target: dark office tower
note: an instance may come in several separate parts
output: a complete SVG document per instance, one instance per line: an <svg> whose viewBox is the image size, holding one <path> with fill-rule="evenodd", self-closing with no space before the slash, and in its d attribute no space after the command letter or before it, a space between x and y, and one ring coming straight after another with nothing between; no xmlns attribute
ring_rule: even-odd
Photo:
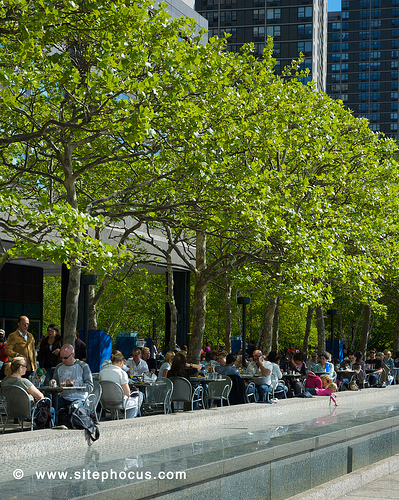
<svg viewBox="0 0 399 500"><path fill-rule="evenodd" d="M327 0L195 0L195 10L208 20L209 28L209 37L216 36L223 37L225 32L231 35L228 41L228 49L232 51L238 51L243 44L254 41L256 55L261 56L268 36L273 37L275 46L274 55L278 61L276 70L280 70L294 59L297 59L301 51L305 56L303 67L310 68L310 78L316 82L318 89L326 90L327 54Z"/></svg>
<svg viewBox="0 0 399 500"><path fill-rule="evenodd" d="M368 118L370 127L373 131L382 132L388 136L398 139L398 62L399 40L399 0L343 0L341 5L342 11L329 14L327 92L331 97L342 100L356 115Z"/></svg>

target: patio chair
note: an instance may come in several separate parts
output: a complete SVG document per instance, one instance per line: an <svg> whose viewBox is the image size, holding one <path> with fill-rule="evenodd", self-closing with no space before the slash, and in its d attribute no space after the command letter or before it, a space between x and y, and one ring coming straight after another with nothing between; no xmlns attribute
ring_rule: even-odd
<svg viewBox="0 0 399 500"><path fill-rule="evenodd" d="M124 417L126 420L126 411L127 399L124 394L122 387L118 384L114 382L108 381L100 381L100 383L102 390L100 401L102 409L110 411L111 417L113 419L119 419L119 412L120 410L124 412Z"/></svg>
<svg viewBox="0 0 399 500"><path fill-rule="evenodd" d="M230 375L229 377L232 381L232 386L231 390L229 394L229 401L230 405L244 404L249 402L247 394L247 389L244 381L241 376L237 375Z"/></svg>
<svg viewBox="0 0 399 500"><path fill-rule="evenodd" d="M31 423L31 431L33 430L34 424L34 415L38 402L46 401L51 407L51 402L49 398L43 398L36 402L32 401L25 389L17 386L8 386L1 389L2 394L5 398L5 404L4 406L6 417L3 429L4 434L9 419L19 418L22 432L24 429L24 420L29 419Z"/></svg>
<svg viewBox="0 0 399 500"><path fill-rule="evenodd" d="M284 381L285 380L278 380L276 384L272 386L272 398L275 399L275 396L278 394L282 394L285 399L287 398L287 394L288 390L286 392L285 387L286 387ZM277 387L280 387L278 390Z"/></svg>
<svg viewBox="0 0 399 500"><path fill-rule="evenodd" d="M224 380L214 380L210 381L208 385L208 389L205 402L205 407L211 407L208 404L209 401L214 400L220 401L222 407L224 399L228 406L230 406L230 403L228 397L230 393L232 385L232 380L227 376L223 376Z"/></svg>
<svg viewBox="0 0 399 500"><path fill-rule="evenodd" d="M172 412L171 405L171 401L173 389L173 384L171 380L167 378L159 377L154 384L146 388L145 396L145 400L143 406L144 411L152 410L156 407L162 407L164 414L170 413Z"/></svg>
<svg viewBox="0 0 399 500"><path fill-rule="evenodd" d="M254 382L252 381L250 382L249 382L246 388L246 392L248 400L248 402L254 402L255 404L258 400L258 396L256 387Z"/></svg>
<svg viewBox="0 0 399 500"><path fill-rule="evenodd" d="M173 389L171 401L174 402L183 402L190 403L192 412L194 409L194 404L196 403L204 408L203 395L203 388L199 385L194 388L191 384L186 378L182 377L171 377L170 379L173 384Z"/></svg>
<svg viewBox="0 0 399 500"><path fill-rule="evenodd" d="M85 401L84 406L90 409L93 413L95 417L95 420L98 424L99 422L101 418L101 413L100 415L100 419L99 419L97 411L97 408L100 402L101 397L102 393L102 387L98 381L94 381L93 384L93 392L88 395Z"/></svg>

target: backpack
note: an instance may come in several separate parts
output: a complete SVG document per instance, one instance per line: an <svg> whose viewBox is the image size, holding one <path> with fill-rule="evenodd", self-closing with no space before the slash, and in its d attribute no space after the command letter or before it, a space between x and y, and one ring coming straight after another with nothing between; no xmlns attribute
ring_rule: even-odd
<svg viewBox="0 0 399 500"><path fill-rule="evenodd" d="M39 401L36 407L34 417L35 424L38 429L42 429L51 428L53 423L54 416L53 412L55 411L51 407L48 401Z"/></svg>
<svg viewBox="0 0 399 500"><path fill-rule="evenodd" d="M73 429L85 429L89 436L92 441L96 441L99 437L99 431L98 426L94 423L93 416L94 416L91 410L76 403L72 403L69 407L69 415L70 427Z"/></svg>
<svg viewBox="0 0 399 500"><path fill-rule="evenodd" d="M71 429L85 429L92 441L96 441L100 436L99 430L93 419L93 414L90 409L82 406L81 402L73 402L67 407L61 408L57 413L57 421L58 425L63 425Z"/></svg>

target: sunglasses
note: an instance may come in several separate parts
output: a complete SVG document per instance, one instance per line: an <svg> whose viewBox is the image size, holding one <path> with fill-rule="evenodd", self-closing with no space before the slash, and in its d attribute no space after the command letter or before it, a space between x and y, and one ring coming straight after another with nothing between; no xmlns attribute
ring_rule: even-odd
<svg viewBox="0 0 399 500"><path fill-rule="evenodd" d="M64 360L68 359L72 354L71 352L67 357L62 357L61 355L61 359Z"/></svg>

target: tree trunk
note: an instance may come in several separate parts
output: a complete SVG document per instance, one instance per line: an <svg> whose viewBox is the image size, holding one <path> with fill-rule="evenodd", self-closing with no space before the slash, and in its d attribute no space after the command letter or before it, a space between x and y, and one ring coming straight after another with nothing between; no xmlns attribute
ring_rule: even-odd
<svg viewBox="0 0 399 500"><path fill-rule="evenodd" d="M370 333L370 325L371 313L371 309L369 305L364 305L363 312L363 321L361 337L359 349L365 354L366 352L369 337Z"/></svg>
<svg viewBox="0 0 399 500"><path fill-rule="evenodd" d="M318 352L319 354L324 351L326 351L326 345L325 330L323 313L323 309L322 305L318 305L317 307L316 305L316 320L318 336Z"/></svg>
<svg viewBox="0 0 399 500"><path fill-rule="evenodd" d="M206 297L208 281L205 276L206 270L206 233L199 231L196 234L196 267L195 276L194 295L193 318L192 334L190 340L189 353L188 358L189 362L198 363L200 359L201 350L203 342L205 329L206 307Z"/></svg>
<svg viewBox="0 0 399 500"><path fill-rule="evenodd" d="M305 334L304 337L303 346L302 348L303 352L309 354L309 341L311 329L311 323L313 315L314 309L314 308L310 306L308 306L306 322Z"/></svg>
<svg viewBox="0 0 399 500"><path fill-rule="evenodd" d="M227 272L224 277L225 279L225 333L224 337L225 347L225 351L230 354L231 351L231 327L232 321L231 300L232 286L228 279Z"/></svg>
<svg viewBox="0 0 399 500"><path fill-rule="evenodd" d="M273 322L273 326L272 345L272 350L274 351L278 351L279 343L278 345L279 331L279 311L280 299L281 298L277 297L276 305Z"/></svg>
<svg viewBox="0 0 399 500"><path fill-rule="evenodd" d="M97 328L97 318L98 320L96 304L94 300L96 291L94 285L90 285L89 288L89 296L88 313L89 319L88 317L89 329L96 330Z"/></svg>
<svg viewBox="0 0 399 500"><path fill-rule="evenodd" d="M167 290L168 302L170 310L170 333L169 350L173 351L176 347L177 329L178 312L176 306L174 294L174 282L172 260L170 253L167 253L166 257L167 263Z"/></svg>
<svg viewBox="0 0 399 500"><path fill-rule="evenodd" d="M75 345L75 341L78 315L78 304L80 289L81 267L73 263L69 271L69 278L67 291L64 324L64 336L63 343L68 344Z"/></svg>
<svg viewBox="0 0 399 500"><path fill-rule="evenodd" d="M275 298L270 299L267 306L265 315L261 331L262 338L261 349L264 356L267 356L271 350L272 346L272 341L273 323L274 317L277 301L277 297L273 297Z"/></svg>
<svg viewBox="0 0 399 500"><path fill-rule="evenodd" d="M393 353L392 353L394 358L398 357L397 354L399 351L399 301L396 305L397 309L397 313L395 326L393 344Z"/></svg>

